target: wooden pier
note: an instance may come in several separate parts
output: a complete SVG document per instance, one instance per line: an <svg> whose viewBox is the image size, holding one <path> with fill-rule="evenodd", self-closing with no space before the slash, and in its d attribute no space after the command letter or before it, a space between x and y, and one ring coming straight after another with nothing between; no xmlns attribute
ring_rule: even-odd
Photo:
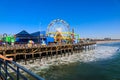
<svg viewBox="0 0 120 80"><path fill-rule="evenodd" d="M69 55L75 53L79 53L83 51L84 50L90 50L96 48L92 45L97 44L94 42L90 42L88 43L83 43L73 44L69 44L53 45L43 46L39 44L35 44L30 47L27 46L29 45L22 44L11 46L0 46L0 54L1 54L7 57L13 57L15 61L17 60L24 59L25 61L25 64L27 64L26 62L28 59L32 59L34 63L34 61L37 57L38 58L41 60L43 57L47 59L49 58L47 57L51 57L51 59L54 55L57 59L58 55L61 55L61 57L66 55L66 53L69 57Z"/></svg>

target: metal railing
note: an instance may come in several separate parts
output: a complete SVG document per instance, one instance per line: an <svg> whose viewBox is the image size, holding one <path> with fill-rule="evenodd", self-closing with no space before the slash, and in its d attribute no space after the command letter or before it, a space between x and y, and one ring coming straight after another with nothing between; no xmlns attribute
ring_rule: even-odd
<svg viewBox="0 0 120 80"><path fill-rule="evenodd" d="M0 60L0 76L2 79L3 80L45 80L39 76L31 71L25 68L13 61L8 62L10 61L5 61L1 59Z"/></svg>

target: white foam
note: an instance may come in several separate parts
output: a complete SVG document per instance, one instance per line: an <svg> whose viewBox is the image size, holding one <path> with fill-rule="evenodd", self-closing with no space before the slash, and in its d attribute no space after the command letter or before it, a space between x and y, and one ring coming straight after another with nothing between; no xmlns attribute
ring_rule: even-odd
<svg viewBox="0 0 120 80"><path fill-rule="evenodd" d="M117 51L118 47L114 47L104 46L97 46L95 50L82 53L80 56L80 61L85 62L97 61L105 59L112 58L116 53L116 49Z"/></svg>
<svg viewBox="0 0 120 80"><path fill-rule="evenodd" d="M64 57L55 58L47 60L46 59L42 59L40 63L40 60L36 60L35 62L31 64L28 62L27 66L26 64L25 66L23 62L18 63L21 65L27 68L28 69L32 70L36 72L41 70L42 69L50 68L48 67L52 65L66 64L75 62L79 61L82 62L86 62L97 61L105 59L112 58L113 55L115 55L115 53L118 48L116 47L102 46L96 46L96 49L94 50L89 51L85 51L81 53L74 53L73 55L67 56L67 55Z"/></svg>

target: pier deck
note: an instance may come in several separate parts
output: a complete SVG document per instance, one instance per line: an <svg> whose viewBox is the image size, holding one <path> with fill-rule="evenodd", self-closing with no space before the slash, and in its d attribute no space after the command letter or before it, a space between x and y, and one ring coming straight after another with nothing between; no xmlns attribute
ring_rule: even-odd
<svg viewBox="0 0 120 80"><path fill-rule="evenodd" d="M22 45L6 46L0 46L0 54L1 54L7 57L13 57L15 61L21 59L22 57L25 61L25 65L26 64L26 60L29 58L32 58L34 62L35 57L36 58L42 59L40 58L44 57L48 58L48 56L52 58L52 56L56 56L57 59L58 55L62 55L61 56L66 54L67 53L69 54L67 55L72 54L75 52L82 52L80 51L85 50L89 49L87 50L92 49L94 49L94 46L91 46L97 43L93 42L88 42L90 43L86 43L72 44L66 44L62 45L64 44L58 45L53 45L43 46L39 44L35 44L30 47L27 46L29 45Z"/></svg>

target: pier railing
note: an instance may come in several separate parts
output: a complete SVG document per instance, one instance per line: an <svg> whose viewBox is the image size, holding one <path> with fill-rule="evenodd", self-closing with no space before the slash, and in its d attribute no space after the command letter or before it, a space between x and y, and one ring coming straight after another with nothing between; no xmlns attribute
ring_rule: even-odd
<svg viewBox="0 0 120 80"><path fill-rule="evenodd" d="M1 59L0 60L0 77L1 79L0 80L2 79L3 80L45 80L36 74L25 68L13 61L8 62L10 61L5 61Z"/></svg>

